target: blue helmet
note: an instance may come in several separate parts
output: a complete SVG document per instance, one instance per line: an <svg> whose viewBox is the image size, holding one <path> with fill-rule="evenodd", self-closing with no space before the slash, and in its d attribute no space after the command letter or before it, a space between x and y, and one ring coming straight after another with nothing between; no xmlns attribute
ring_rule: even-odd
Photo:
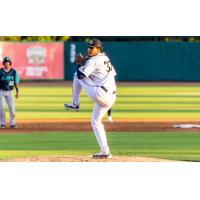
<svg viewBox="0 0 200 200"><path fill-rule="evenodd" d="M12 61L10 57L4 57L3 60L3 66L6 62L10 62L11 65L12 63Z"/></svg>

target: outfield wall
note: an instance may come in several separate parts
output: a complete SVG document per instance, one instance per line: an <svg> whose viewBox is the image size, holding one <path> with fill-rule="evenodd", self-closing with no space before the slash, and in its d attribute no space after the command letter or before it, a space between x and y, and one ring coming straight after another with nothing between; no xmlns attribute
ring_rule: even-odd
<svg viewBox="0 0 200 200"><path fill-rule="evenodd" d="M174 42L103 42L104 49L107 54L110 58L112 63L115 67L118 75L117 76L117 81L200 81L200 43ZM65 79L70 80L72 79L75 68L72 63L73 63L76 53L81 52L85 52L87 48L85 43L77 42L66 42L65 45L64 60L65 58Z"/></svg>
<svg viewBox="0 0 200 200"><path fill-rule="evenodd" d="M198 42L193 43L183 42L103 42L104 49L110 58L112 63L116 69L117 73L116 79L119 81L200 81L200 43ZM54 42L50 43L40 42L23 43L17 42L0 42L0 62L6 56L11 56L13 63L13 67L16 68L19 73L21 80L53 80L57 79L61 80L65 79L71 81L76 68L73 64L74 59L76 54L80 52L86 52L87 48L86 43L80 42Z"/></svg>

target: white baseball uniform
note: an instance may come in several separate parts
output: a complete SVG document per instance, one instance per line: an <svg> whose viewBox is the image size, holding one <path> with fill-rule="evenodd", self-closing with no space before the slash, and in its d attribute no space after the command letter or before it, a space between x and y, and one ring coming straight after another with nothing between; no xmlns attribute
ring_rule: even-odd
<svg viewBox="0 0 200 200"><path fill-rule="evenodd" d="M100 53L92 57L82 66L78 69L86 76L82 79L78 79L76 72L73 80L73 90L72 101L73 105L79 105L80 101L79 97L80 97L81 88L83 88L88 96L95 102L95 105L92 113L91 120L92 127L98 143L103 154L109 154L109 147L107 143L107 139L104 127L101 121L104 116L107 112L113 105L115 103L116 95L116 90L115 77L116 73L108 57L104 53Z"/></svg>

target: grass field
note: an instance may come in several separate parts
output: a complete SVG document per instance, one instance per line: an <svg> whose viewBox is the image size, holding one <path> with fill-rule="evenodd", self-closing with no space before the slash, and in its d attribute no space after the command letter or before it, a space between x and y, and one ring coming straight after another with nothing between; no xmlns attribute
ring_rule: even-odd
<svg viewBox="0 0 200 200"><path fill-rule="evenodd" d="M108 134L108 139L113 155L130 156L137 156L150 157L174 160L195 161L200 161L200 134L196 133L186 133L188 132L167 134L159 133L143 132L131 134L132 133L112 133L114 132ZM52 155L57 156L79 156L83 155L87 156L98 151L98 147L92 132L78 132L71 134L64 132L45 132L47 133L17 134L13 135L9 134L0 134L0 159L23 157L42 156L48 156Z"/></svg>
<svg viewBox="0 0 200 200"><path fill-rule="evenodd" d="M200 120L200 85L180 86L150 86L146 86L133 86L131 87L119 86L117 92L117 101L113 108L113 118L119 118L140 119L175 120L183 119L190 120ZM21 87L21 95L20 99L16 101L17 118L18 120L29 119L57 119L80 118L90 118L91 112L94 104L88 99L84 93L82 93L81 100L81 111L79 114L66 112L63 108L63 103L71 101L71 87L66 87Z"/></svg>
<svg viewBox="0 0 200 200"><path fill-rule="evenodd" d="M113 109L113 116L115 119L146 120L170 121L187 120L200 120L200 90L199 85L178 86L174 85L157 85L153 86L133 85L128 87L123 86L119 86L117 92L117 101ZM142 156L159 158L177 160L200 161L200 136L199 132L158 132L154 133L152 132L116 133L112 132L107 135L109 143L113 155ZM39 133L39 132L12 134L0 134L0 159L49 155L75 155L89 155L99 150L94 136L92 132L84 132L70 133L62 132L47 132ZM44 87L22 86L20 90L21 94L20 98L16 102L17 121L30 120L63 119L89 119L92 111L93 103L86 97L84 93L81 96L81 110L79 113L73 112L66 112L63 107L64 102L70 102L71 98L71 87L60 86Z"/></svg>

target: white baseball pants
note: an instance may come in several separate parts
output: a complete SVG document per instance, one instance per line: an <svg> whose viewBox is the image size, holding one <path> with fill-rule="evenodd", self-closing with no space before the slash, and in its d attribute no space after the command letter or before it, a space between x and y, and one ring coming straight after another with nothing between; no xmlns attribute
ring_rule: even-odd
<svg viewBox="0 0 200 200"><path fill-rule="evenodd" d="M15 123L15 108L14 99L12 91L8 91L0 90L0 125L6 125L5 108L6 102L7 104L9 109L10 115L10 125L15 125L16 121Z"/></svg>
<svg viewBox="0 0 200 200"><path fill-rule="evenodd" d="M117 94L113 94L113 91L109 91L107 92L102 89L103 88L97 87L93 87L89 85L83 80L78 79L76 75L76 73L73 80L73 87L72 102L75 106L80 104L80 93L82 88L84 89L88 97L90 97L95 103L91 117L91 122L93 130L102 153L104 154L108 154L110 153L108 144L107 143L107 139L104 127L102 123L102 119L107 112L113 105L115 103L116 95Z"/></svg>

